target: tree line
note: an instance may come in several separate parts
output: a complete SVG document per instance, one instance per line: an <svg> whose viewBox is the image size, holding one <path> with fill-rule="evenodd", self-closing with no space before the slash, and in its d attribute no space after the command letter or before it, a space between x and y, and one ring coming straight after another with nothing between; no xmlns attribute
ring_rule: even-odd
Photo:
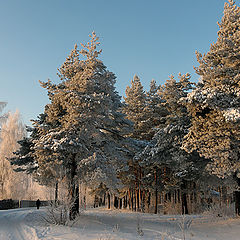
<svg viewBox="0 0 240 240"><path fill-rule="evenodd" d="M240 8L230 0L224 5L224 14L219 25L218 37L206 54L196 53L199 66L194 68L201 79L196 83L192 82L190 74L179 74L178 79L171 75L162 86L152 80L148 91L144 90L139 77L135 75L127 89L123 102L115 89L116 77L99 58L101 52L98 48L99 43L98 38L94 32L90 35L90 41L86 44L76 45L58 71L60 83L54 83L49 80L40 84L48 93L49 101L44 110L33 122L33 126L27 128L28 136L19 141L20 147L10 161L17 171L24 171L32 175L39 183L49 186L56 185L56 198L59 183L66 182L68 197L71 204L69 218L74 219L79 210L79 183L85 183L101 202L107 202L110 208L112 199L116 208L129 208L136 211L153 211L157 213L159 207L163 207L165 213L169 213L172 208L184 213L200 212L213 201L213 195L219 195L221 204L235 201L237 213L240 209L240 205L238 188L240 175L239 158L240 82L240 52L239 48L240 38Z"/></svg>

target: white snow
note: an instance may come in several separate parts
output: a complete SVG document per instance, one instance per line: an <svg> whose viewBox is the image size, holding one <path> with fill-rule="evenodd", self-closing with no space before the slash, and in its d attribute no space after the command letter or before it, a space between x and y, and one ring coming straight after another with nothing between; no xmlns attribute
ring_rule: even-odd
<svg viewBox="0 0 240 240"><path fill-rule="evenodd" d="M81 214L78 220L72 227L66 226L60 226L50 225L44 222L43 217L46 216L46 207L39 210L32 208L21 208L23 209L5 210L0 210L0 239L3 240L136 240L140 239L145 240L158 240L167 239L178 240L183 239L183 233L180 226L183 223L191 223L189 228L185 230L185 239L198 240L236 240L240 239L240 219L224 219L220 217L218 219L207 216L186 216L185 219L181 216L162 216L151 214L145 214L122 211L112 211L104 209L89 209Z"/></svg>
<svg viewBox="0 0 240 240"><path fill-rule="evenodd" d="M223 112L224 118L225 116L226 121L235 121L235 122L239 120L240 118L240 113L239 109L233 108L229 108L224 111Z"/></svg>

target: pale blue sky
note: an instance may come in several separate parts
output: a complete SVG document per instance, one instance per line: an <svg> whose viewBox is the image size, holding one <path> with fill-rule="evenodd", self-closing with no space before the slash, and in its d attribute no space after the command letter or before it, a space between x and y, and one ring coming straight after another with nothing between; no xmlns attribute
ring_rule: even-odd
<svg viewBox="0 0 240 240"><path fill-rule="evenodd" d="M145 88L148 89L149 83L153 78L160 84L164 83L169 75L188 72L192 74L192 80L197 81L198 77L194 72L193 66L197 66L195 51L197 50L203 53L209 50L210 44L216 40L218 28L217 21L221 20L225 0L110 0L40 0L0 0L0 101L7 101L8 105L4 110L12 110L19 109L23 117L25 123L29 124L29 119L35 119L43 110L48 101L46 91L40 87L38 80L45 81L49 78L55 82L59 80L56 75L57 71L76 43L89 41L88 35L94 30L100 38L102 53L101 58L108 69L116 74L117 78L116 88L122 97L128 84L129 85L134 74L138 74Z"/></svg>

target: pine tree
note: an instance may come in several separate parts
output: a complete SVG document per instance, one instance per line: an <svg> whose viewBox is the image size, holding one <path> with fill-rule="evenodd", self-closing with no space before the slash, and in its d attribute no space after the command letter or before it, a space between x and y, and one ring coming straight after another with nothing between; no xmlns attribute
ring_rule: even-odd
<svg viewBox="0 0 240 240"><path fill-rule="evenodd" d="M161 94L160 96L159 91L160 87L158 86L157 85L155 80L153 79L150 83L150 88L148 92L146 92L146 105L144 109L144 113L146 118L145 123L145 139L150 140L152 139L158 128L160 128L162 124L164 124L167 113L166 109L163 105L164 100L163 100Z"/></svg>
<svg viewBox="0 0 240 240"><path fill-rule="evenodd" d="M240 27L240 8L236 6L232 0L225 4L224 11L224 15L219 26L217 42L212 44L208 53L203 55L197 52L197 59L200 65L194 69L200 76L200 80L195 90L188 95L187 107L192 117L192 125L189 132L186 137L184 147L188 152L196 150L203 156L212 160L207 169L212 173L220 177L226 177L232 174L237 174L239 170L239 158L240 154L239 150L240 136L239 122L240 118L240 90L239 86L240 72L239 66L240 62L240 51L239 47L240 39L239 31Z"/></svg>
<svg viewBox="0 0 240 240"><path fill-rule="evenodd" d="M38 164L37 160L34 159L34 142L38 137L39 139L38 129L35 127L26 126L26 130L27 134L24 138L18 141L19 147L14 153L13 157L10 160L12 165L14 165L14 170L17 172L25 172L28 174L32 174L36 176L40 176L37 172L38 168ZM34 120L35 124L44 121L44 114L40 114L38 117L38 120Z"/></svg>
<svg viewBox="0 0 240 240"><path fill-rule="evenodd" d="M126 118L133 122L134 126L134 131L130 135L131 138L140 140L147 141L151 140L155 132L156 128L160 125L162 120L160 116L164 115L162 105L161 106L162 101L158 93L158 87L155 80L150 81L150 88L148 92L144 91L139 77L136 74L131 82L131 87L127 86L126 91L126 97L124 97L125 102L124 103L122 110L126 115Z"/></svg>
<svg viewBox="0 0 240 240"><path fill-rule="evenodd" d="M58 200L58 191L59 182L62 182L64 179L63 167L58 163L61 161L56 161L58 155L52 151L40 149L34 145L39 141L41 134L47 133L45 131L51 127L47 125L46 118L46 114L39 114L38 119L33 121L33 127L25 127L28 133L26 137L18 141L19 147L14 153L13 157L9 159L12 165L14 165L14 172L22 172L28 175L31 180L32 184L30 184L40 191L41 189L45 191L44 187L39 185L43 185L49 188L55 188L55 202L59 201ZM51 162L49 160L48 155L51 155Z"/></svg>
<svg viewBox="0 0 240 240"><path fill-rule="evenodd" d="M116 188L120 183L116 176L119 167L124 164L127 152L123 146L128 144L124 137L129 131L130 124L119 110L121 106L120 97L116 91L114 86L116 79L115 75L106 69L106 67L98 57L101 52L96 50L99 43L96 34L92 33L90 42L86 44L81 44L82 50L78 51L77 45L60 69L58 74L62 82L56 85L49 82L40 84L48 90L48 94L51 102L45 107L46 121L42 124L35 126L38 129L39 139L34 140L35 158L42 159L44 163L48 162L52 166L61 165L65 170L65 174L68 180L69 186L69 194L73 205L70 211L70 219L73 219L78 211L78 180L89 179L92 183L101 181L110 189ZM39 168L41 168L42 161L38 160ZM79 59L82 54L84 60Z"/></svg>
<svg viewBox="0 0 240 240"><path fill-rule="evenodd" d="M155 197L156 201L155 206L155 213L157 213L157 207L158 191L169 190L172 188L179 188L188 180L196 179L204 165L202 161L196 153L190 154L181 149L182 141L190 125L190 119L186 108L183 104L182 100L186 97L188 92L192 89L193 85L190 81L190 74L180 75L179 76L179 82L176 81L172 75L163 86L161 86L158 92L159 96L162 99L161 104L162 114L158 117L163 120L161 125L159 125L159 129L154 136L152 140L148 145L141 153L136 155L136 158L139 159L139 163L145 171L145 180L155 192ZM185 204L183 213L187 211L187 207Z"/></svg>
<svg viewBox="0 0 240 240"><path fill-rule="evenodd" d="M126 93L126 97L124 97L125 102L123 107L122 110L123 113L126 114L126 118L133 122L134 124L134 128L133 132L131 132L129 136L135 139L146 140L145 134L146 130L145 126L146 116L144 112L144 111L146 104L146 94L141 83L140 78L136 75L134 75L133 79L131 82L131 87L127 86L125 93Z"/></svg>
<svg viewBox="0 0 240 240"><path fill-rule="evenodd" d="M152 80L150 84L150 88L148 92L145 92L138 76L135 75L131 82L131 86L126 88L126 97L124 97L125 102L124 103L123 111L126 115L127 119L131 120L134 126L134 130L129 136L135 140L135 152L141 152L143 149L153 137L157 127L161 124L163 114L164 116L162 105L161 106L162 101L160 97L157 92L158 91L158 87L155 80ZM131 206L133 210L133 198L136 199L135 210L140 208L141 204L143 209L144 199L145 193L147 189L143 184L144 174L144 170L140 167L138 162L134 158L128 163L129 167L126 172L122 172L123 177L125 185L128 186L129 198L132 198L132 202Z"/></svg>

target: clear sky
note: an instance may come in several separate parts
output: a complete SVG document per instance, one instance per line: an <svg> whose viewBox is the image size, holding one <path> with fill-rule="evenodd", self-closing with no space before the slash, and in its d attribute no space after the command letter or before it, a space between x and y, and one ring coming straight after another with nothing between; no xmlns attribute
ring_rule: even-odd
<svg viewBox="0 0 240 240"><path fill-rule="evenodd" d="M45 106L48 102L46 91L40 87L38 80L46 81L50 79L54 82L58 82L57 71L76 43L89 41L88 35L94 30L100 38L102 53L101 58L108 69L116 74L117 78L116 89L122 97L134 74L139 76L144 87L147 91L150 81L154 78L158 84L163 84L169 75L188 72L192 74L192 80L197 82L198 78L192 66L198 66L195 55L196 49L202 53L208 51L211 43L216 41L218 28L217 21L221 20L225 0L83 0L0 0L0 101L9 102L5 110L14 111L18 108L22 115L25 123L29 124L29 119L36 119L37 115L43 111ZM239 0L235 2L239 5Z"/></svg>

